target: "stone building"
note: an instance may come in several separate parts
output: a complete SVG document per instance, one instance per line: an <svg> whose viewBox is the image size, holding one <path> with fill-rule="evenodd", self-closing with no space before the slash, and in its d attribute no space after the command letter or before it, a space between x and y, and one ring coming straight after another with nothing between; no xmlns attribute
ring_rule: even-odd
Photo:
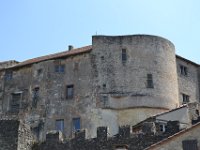
<svg viewBox="0 0 200 150"><path fill-rule="evenodd" d="M200 87L200 66L196 63L176 55L174 45L168 40L162 37L147 35L107 36L101 36L97 35L92 37L92 45L74 49L71 45L68 50L63 52L40 57L13 64L7 63L6 67L0 67L0 113L1 119L15 118L30 126L36 140L43 141L47 132L53 130L59 130L68 138L74 137L75 131L85 129L86 131L86 138L93 138L97 136L96 131L98 126L107 126L109 136L113 136L119 132L119 126L128 125L133 126L150 117L159 114L178 108L183 104L194 102L199 102ZM192 117L199 114L199 108L195 105Z"/></svg>

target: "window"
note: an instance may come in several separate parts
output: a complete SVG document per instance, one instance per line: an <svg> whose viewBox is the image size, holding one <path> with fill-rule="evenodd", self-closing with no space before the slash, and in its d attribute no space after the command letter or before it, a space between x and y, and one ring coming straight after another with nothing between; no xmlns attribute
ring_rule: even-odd
<svg viewBox="0 0 200 150"><path fill-rule="evenodd" d="M79 67L79 63L77 62L75 62L74 65L74 70L76 70L77 71Z"/></svg>
<svg viewBox="0 0 200 150"><path fill-rule="evenodd" d="M37 104L39 96L39 87L37 87L33 89L33 93L31 94L33 94L32 101L32 106L35 107L37 106Z"/></svg>
<svg viewBox="0 0 200 150"><path fill-rule="evenodd" d="M22 93L12 93L12 98L10 104L10 110L11 112L15 112L18 113L20 108L20 104L21 96Z"/></svg>
<svg viewBox="0 0 200 150"><path fill-rule="evenodd" d="M104 96L106 95L102 96L102 100L101 100L103 108L104 107L108 107L108 96Z"/></svg>
<svg viewBox="0 0 200 150"><path fill-rule="evenodd" d="M182 95L182 100L183 104L189 103L189 95L183 94Z"/></svg>
<svg viewBox="0 0 200 150"><path fill-rule="evenodd" d="M147 74L147 88L154 88L153 81L153 75L151 74Z"/></svg>
<svg viewBox="0 0 200 150"><path fill-rule="evenodd" d="M73 118L73 131L77 131L80 130L80 118Z"/></svg>
<svg viewBox="0 0 200 150"><path fill-rule="evenodd" d="M165 132L166 130L166 125L164 124L160 124L159 127L161 132Z"/></svg>
<svg viewBox="0 0 200 150"><path fill-rule="evenodd" d="M198 150L197 141L198 140L184 140L183 142L182 140L182 144L183 150Z"/></svg>
<svg viewBox="0 0 200 150"><path fill-rule="evenodd" d="M72 99L74 95L74 85L67 85L66 90L66 99Z"/></svg>
<svg viewBox="0 0 200 150"><path fill-rule="evenodd" d="M59 131L64 132L64 119L58 119L60 120L56 120L56 130Z"/></svg>
<svg viewBox="0 0 200 150"><path fill-rule="evenodd" d="M43 70L42 69L38 69L37 72L37 76L40 76L41 75Z"/></svg>
<svg viewBox="0 0 200 150"><path fill-rule="evenodd" d="M186 66L180 65L180 74L186 76L188 75L188 70Z"/></svg>
<svg viewBox="0 0 200 150"><path fill-rule="evenodd" d="M6 72L5 70L5 80L11 80L13 76L13 72L11 70L7 70Z"/></svg>
<svg viewBox="0 0 200 150"><path fill-rule="evenodd" d="M122 62L126 62L127 60L127 54L126 49L122 49Z"/></svg>
<svg viewBox="0 0 200 150"><path fill-rule="evenodd" d="M55 72L60 73L64 73L65 69L65 65L55 65Z"/></svg>

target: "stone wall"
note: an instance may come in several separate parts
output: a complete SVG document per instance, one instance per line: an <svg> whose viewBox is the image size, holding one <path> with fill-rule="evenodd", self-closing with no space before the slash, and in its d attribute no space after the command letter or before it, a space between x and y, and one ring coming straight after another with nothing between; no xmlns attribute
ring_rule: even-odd
<svg viewBox="0 0 200 150"><path fill-rule="evenodd" d="M18 144L18 135L19 121L13 120L0 120L0 150L17 150Z"/></svg>
<svg viewBox="0 0 200 150"><path fill-rule="evenodd" d="M28 125L21 123L19 124L18 133L18 149L16 150L31 150L32 148L32 146L35 141L32 134L30 127Z"/></svg>
<svg viewBox="0 0 200 150"><path fill-rule="evenodd" d="M99 126L108 126L108 132L111 136L118 133L118 126L128 124L133 125L153 115L167 111L178 106L178 95L177 72L175 56L175 49L173 44L169 41L161 37L144 35L134 35L132 36L94 36L92 43L92 51L88 51L84 53L78 53L75 55L67 55L60 58L52 59L46 59L43 61L19 67L14 67L0 71L0 116L14 116L22 120L27 124L29 124L36 139L40 141L44 141L46 132L56 129L56 120L62 119L64 123L63 133L66 137L70 138L74 136L73 118L80 118L80 127L87 130L86 138L96 137L96 128ZM195 96L198 98L196 83L195 68L191 68L192 74L192 80L188 82L183 82L182 87L189 85L192 91L191 101L195 100ZM11 103L15 94L20 94L19 106L19 110L15 112L11 111ZM66 87L73 84L74 90L74 94L73 98L66 98ZM147 74L153 74L153 88L147 88ZM121 53L122 49L126 49L127 53L127 62L122 62ZM64 65L64 72L55 72L55 65ZM12 71L12 79L6 80L5 77L6 71ZM34 94L35 89L39 90L36 98Z"/></svg>
<svg viewBox="0 0 200 150"><path fill-rule="evenodd" d="M96 68L92 68L98 72L96 79L96 86L99 86L99 96L107 96L107 102L108 108L121 109L139 107L143 107L162 108L171 109L175 108L179 105L178 98L178 89L177 76L175 56L175 49L173 44L169 41L163 38L154 36L142 35L134 35L132 36L93 36L93 49L91 53L94 58L94 63ZM147 75L151 73L153 80L153 87L149 88L147 85ZM122 61L122 49L126 49L127 61Z"/></svg>
<svg viewBox="0 0 200 150"><path fill-rule="evenodd" d="M181 105L183 102L182 94L185 94L189 96L189 101L192 102L199 102L199 81L198 68L199 68L196 64L192 63L189 62L182 59L178 57L176 58L177 66L178 81L179 87L179 100ZM187 75L185 75L181 74L180 67L180 66L184 66L187 67Z"/></svg>
<svg viewBox="0 0 200 150"><path fill-rule="evenodd" d="M29 127L28 126L23 124L16 120L0 120L0 150L31 150L32 145L34 141Z"/></svg>
<svg viewBox="0 0 200 150"><path fill-rule="evenodd" d="M116 135L112 137L108 137L107 134L107 128L105 127L99 127L97 130L97 137L92 139L85 139L85 131L84 131L77 133L74 139L69 140L62 142L63 141L58 142L59 136L57 133L55 136L49 136L55 138L54 140L51 138L47 138L47 141L44 142L39 144L35 144L33 147L33 150L50 150L48 149L61 150L65 149L72 150L110 150L115 149L118 147L126 147L129 149L134 150L132 149L142 150L147 147L154 143L155 143L179 131L178 126L176 122L169 122L168 126L170 130L162 134L153 134L148 132L148 134L143 132L143 133L134 135L130 133L130 126L124 126L119 128L119 133Z"/></svg>

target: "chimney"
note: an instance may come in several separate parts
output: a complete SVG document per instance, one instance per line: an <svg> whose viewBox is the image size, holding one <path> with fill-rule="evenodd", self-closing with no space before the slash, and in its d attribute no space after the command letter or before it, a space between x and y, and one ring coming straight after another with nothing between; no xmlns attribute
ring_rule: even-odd
<svg viewBox="0 0 200 150"><path fill-rule="evenodd" d="M73 48L73 46L71 45L68 46L68 51L72 50Z"/></svg>

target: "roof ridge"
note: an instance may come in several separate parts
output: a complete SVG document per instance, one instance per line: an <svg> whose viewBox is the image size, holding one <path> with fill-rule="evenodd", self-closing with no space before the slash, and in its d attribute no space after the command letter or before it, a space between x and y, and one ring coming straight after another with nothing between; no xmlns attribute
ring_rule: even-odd
<svg viewBox="0 0 200 150"><path fill-rule="evenodd" d="M90 52L92 49L92 45L88 45L88 46L81 47L79 48L73 49L69 51L68 50L56 53L51 54L38 57L26 60L14 66L8 68L15 68L24 66L40 62L53 59L65 57L69 56L76 55L87 52Z"/></svg>

